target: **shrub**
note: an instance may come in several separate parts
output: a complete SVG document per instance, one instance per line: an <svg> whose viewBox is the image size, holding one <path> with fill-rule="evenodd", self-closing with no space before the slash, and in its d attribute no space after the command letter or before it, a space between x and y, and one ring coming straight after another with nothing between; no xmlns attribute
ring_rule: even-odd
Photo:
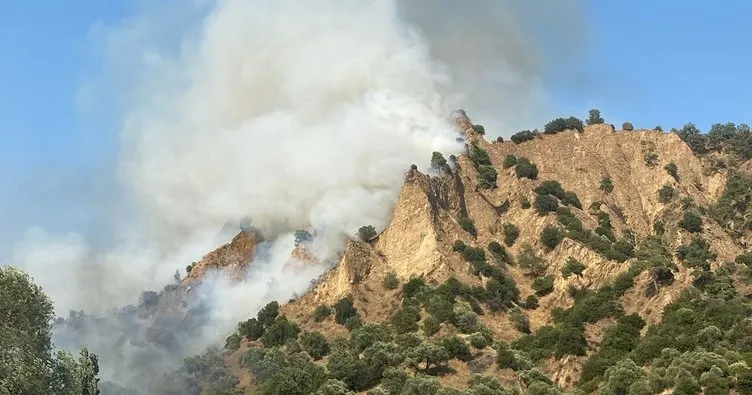
<svg viewBox="0 0 752 395"><path fill-rule="evenodd" d="M538 298L534 295L530 295L526 298L525 303L525 308L534 310L538 308L539 307L539 303Z"/></svg>
<svg viewBox="0 0 752 395"><path fill-rule="evenodd" d="M469 335L468 338L470 345L477 349L482 349L486 347L487 347L488 343L487 339L485 337L481 332L476 332Z"/></svg>
<svg viewBox="0 0 752 395"><path fill-rule="evenodd" d="M611 178L607 176L606 176L602 178L600 185L600 189L605 192L607 193L611 193L613 191L614 187Z"/></svg>
<svg viewBox="0 0 752 395"><path fill-rule="evenodd" d="M447 161L444 157L441 152L435 151L432 154L431 163L431 167L437 170L441 170L448 169L448 165Z"/></svg>
<svg viewBox="0 0 752 395"><path fill-rule="evenodd" d="M571 191L566 191L563 200L562 198L562 203L566 205L575 207L581 210L582 209L582 205L578 197L575 192Z"/></svg>
<svg viewBox="0 0 752 395"><path fill-rule="evenodd" d="M265 348L284 345L288 340L297 338L300 331L299 327L296 323L289 321L284 316L280 316L272 325L268 326L260 339Z"/></svg>
<svg viewBox="0 0 752 395"><path fill-rule="evenodd" d="M481 135L485 135L485 129L483 125L478 124L474 124L472 127L472 128L476 133Z"/></svg>
<svg viewBox="0 0 752 395"><path fill-rule="evenodd" d="M547 276L539 277L535 278L531 287L536 291L536 295L541 297L549 294L553 291L554 283L554 277L551 275L545 275Z"/></svg>
<svg viewBox="0 0 752 395"><path fill-rule="evenodd" d="M503 162L503 168L506 169L510 168L516 165L517 161L517 157L515 155L509 154L505 157L505 158Z"/></svg>
<svg viewBox="0 0 752 395"><path fill-rule="evenodd" d="M565 207L560 207L556 210L558 222L562 224L569 232L583 232L583 225L581 221L575 216L569 208Z"/></svg>
<svg viewBox="0 0 752 395"><path fill-rule="evenodd" d="M660 125L656 125L658 126L655 126L653 130L661 132L663 131L662 127Z"/></svg>
<svg viewBox="0 0 752 395"><path fill-rule="evenodd" d="M498 263L509 263L509 259L508 254L504 246L502 246L499 242L494 241L489 243L488 247L489 253L490 251Z"/></svg>
<svg viewBox="0 0 752 395"><path fill-rule="evenodd" d="M515 242L519 236L520 231L518 227L511 223L508 222L503 224L504 242L507 246L513 246Z"/></svg>
<svg viewBox="0 0 752 395"><path fill-rule="evenodd" d="M527 271L529 275L537 277L545 273L547 266L546 262L536 254L533 248L530 244L524 243L521 247L517 261L520 268Z"/></svg>
<svg viewBox="0 0 752 395"><path fill-rule="evenodd" d="M519 144L526 141L533 140L535 137L533 133L529 130L524 130L517 133L513 134L510 138L514 143Z"/></svg>
<svg viewBox="0 0 752 395"><path fill-rule="evenodd" d="M294 243L296 246L302 243L309 242L313 240L313 237L311 233L305 230L297 230L294 234Z"/></svg>
<svg viewBox="0 0 752 395"><path fill-rule="evenodd" d="M372 225L366 225L368 226L363 226L358 230L358 234L362 241L367 242L371 240L377 236L375 229Z"/></svg>
<svg viewBox="0 0 752 395"><path fill-rule="evenodd" d="M587 120L586 121L587 125L602 124L604 123L604 119L602 118L599 110L597 109L593 109L589 110L589 116Z"/></svg>
<svg viewBox="0 0 752 395"><path fill-rule="evenodd" d="M633 124L627 121L622 124L622 130L629 131L633 131L634 129Z"/></svg>
<svg viewBox="0 0 752 395"><path fill-rule="evenodd" d="M527 197L525 196L521 196L519 200L520 202L521 208L525 209L529 209L531 207L531 203Z"/></svg>
<svg viewBox="0 0 752 395"><path fill-rule="evenodd" d="M564 200L566 192L558 181L548 180L544 181L533 190L539 195L552 195L561 200Z"/></svg>
<svg viewBox="0 0 752 395"><path fill-rule="evenodd" d="M477 168L478 174L477 180L479 188L484 189L493 189L497 187L497 177L498 175L496 170L493 166L487 165L482 165Z"/></svg>
<svg viewBox="0 0 752 395"><path fill-rule="evenodd" d="M453 303L445 297L435 295L430 298L426 304L426 311L430 314L440 322L447 322L451 320L453 316Z"/></svg>
<svg viewBox="0 0 752 395"><path fill-rule="evenodd" d="M441 322L437 319L432 316L424 318L422 328L424 333L428 338L434 335L439 332L441 326Z"/></svg>
<svg viewBox="0 0 752 395"><path fill-rule="evenodd" d="M561 271L562 275L565 279L572 275L576 275L578 277L582 277L583 273L586 268L584 264L577 260L571 257L570 256Z"/></svg>
<svg viewBox="0 0 752 395"><path fill-rule="evenodd" d="M400 283L400 282L395 272L391 271L384 276L383 283L384 288L391 290L397 289Z"/></svg>
<svg viewBox="0 0 752 395"><path fill-rule="evenodd" d="M417 331L418 329L418 322L420 319L420 312L416 307L410 306L404 306L393 314L391 318L391 322L394 329L397 334L402 334Z"/></svg>
<svg viewBox="0 0 752 395"><path fill-rule="evenodd" d="M683 217L680 221L678 225L682 228L686 230L691 233L701 232L703 228L702 218L695 213L690 211L686 211Z"/></svg>
<svg viewBox="0 0 752 395"><path fill-rule="evenodd" d="M677 182L680 180L678 172L678 168L676 164L673 162L669 162L668 164L664 166L664 170L666 170L668 174L672 176Z"/></svg>
<svg viewBox="0 0 752 395"><path fill-rule="evenodd" d="M232 333L231 335L226 338L226 340L224 348L229 351L236 351L239 349L241 341L241 336L237 333Z"/></svg>
<svg viewBox="0 0 752 395"><path fill-rule="evenodd" d="M403 298L407 299L416 296L420 290L426 286L425 282L422 278L416 277L411 277L403 286L402 291L403 289Z"/></svg>
<svg viewBox="0 0 752 395"><path fill-rule="evenodd" d="M574 117L567 118L557 118L551 121L544 126L544 134L555 134L567 130L575 130L582 133L584 129L582 121Z"/></svg>
<svg viewBox="0 0 752 395"><path fill-rule="evenodd" d="M664 184L658 191L659 202L666 204L667 203L671 202L676 195L676 190L669 184Z"/></svg>
<svg viewBox="0 0 752 395"><path fill-rule="evenodd" d="M337 301L334 305L335 315L335 322L341 325L345 325L348 319L357 316L357 311L354 306L354 301L352 295L348 295Z"/></svg>
<svg viewBox="0 0 752 395"><path fill-rule="evenodd" d="M559 228L551 226L546 226L542 231L540 237L540 242L550 250L552 250L562 242L563 238L563 234Z"/></svg>
<svg viewBox="0 0 752 395"><path fill-rule="evenodd" d="M526 158L520 157L517 161L515 168L515 173L518 178L527 178L532 180L536 180L538 175L538 171L537 166Z"/></svg>
<svg viewBox="0 0 752 395"><path fill-rule="evenodd" d="M492 166L492 163L489 156L487 151L479 147L477 144L473 143L469 149L468 156L471 161L476 169L483 165Z"/></svg>
<svg viewBox="0 0 752 395"><path fill-rule="evenodd" d="M517 330L523 333L527 334L531 333L530 329L530 325L529 321L527 317L522 311L518 309L514 309L510 314L510 319L513 324Z"/></svg>
<svg viewBox="0 0 752 395"><path fill-rule="evenodd" d="M456 336L451 336L453 337L446 338L442 341L442 345L447 352L450 359L453 358L458 359L464 361L471 359L472 355L470 349L467 344L464 340Z"/></svg>
<svg viewBox="0 0 752 395"><path fill-rule="evenodd" d="M552 212L556 212L558 207L558 200L554 197L550 195L537 195L535 201L535 208L539 215L545 215Z"/></svg>
<svg viewBox="0 0 752 395"><path fill-rule="evenodd" d="M324 304L320 304L322 305L317 306L313 313L313 318L314 322L320 322L324 320L332 314L333 310L333 309L328 306Z"/></svg>
<svg viewBox="0 0 752 395"><path fill-rule="evenodd" d="M459 226L460 225L461 226L463 230L464 230L473 236L477 236L477 230L472 219L468 217L462 217L458 219Z"/></svg>
<svg viewBox="0 0 752 395"><path fill-rule="evenodd" d="M240 335L245 337L252 341L259 339L264 333L264 325L257 318L252 318L248 320L238 324L238 331Z"/></svg>
<svg viewBox="0 0 752 395"><path fill-rule="evenodd" d="M301 345L304 351L310 355L314 360L318 360L329 353L329 345L324 335L316 331L311 332L305 332L301 335L300 340Z"/></svg>

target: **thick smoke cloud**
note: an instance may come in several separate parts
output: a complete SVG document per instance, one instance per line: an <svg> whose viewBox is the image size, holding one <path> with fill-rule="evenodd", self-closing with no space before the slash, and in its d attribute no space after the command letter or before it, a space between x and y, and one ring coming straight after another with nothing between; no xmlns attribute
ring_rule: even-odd
<svg viewBox="0 0 752 395"><path fill-rule="evenodd" d="M293 277L282 269L292 247L291 231L311 229L318 233L315 249L322 260L333 259L344 246L344 239L365 224L386 227L405 172L413 162L425 170L433 150L456 154L462 148L448 116L451 110L462 106L494 135L511 134L513 128L538 124L547 117L544 48L524 23L534 20L531 2L394 0L203 0L192 2L151 2L117 26L98 26L92 33L106 61L101 74L82 90L81 103L115 106L120 124L121 149L117 175L124 187L118 203L108 202L101 207L127 207L126 214L110 227L96 232L113 234L109 248L90 245L84 237L34 231L17 249L12 261L30 272L55 300L60 315L71 309L100 313L135 302L144 289L161 289L174 272L222 243L216 236L226 224L248 216L271 242L273 253L262 260L252 277L238 286L219 276L208 281L201 304L209 310L210 327L171 357L178 357L217 339L272 298L282 300L303 289L325 268L317 267ZM108 357L121 363L132 355L128 341L109 346L102 336L118 327L108 323L107 330L92 330L93 351L101 354L104 375L125 382L138 375L108 367ZM270 286L283 275L286 287Z"/></svg>

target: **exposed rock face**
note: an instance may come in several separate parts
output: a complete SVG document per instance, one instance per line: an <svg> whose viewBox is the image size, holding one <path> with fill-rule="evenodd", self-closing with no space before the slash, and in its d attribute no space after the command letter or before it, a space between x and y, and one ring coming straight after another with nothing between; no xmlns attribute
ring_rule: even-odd
<svg viewBox="0 0 752 395"><path fill-rule="evenodd" d="M253 259L259 245L263 240L259 233L251 231L242 231L228 243L207 254L199 261L194 266L183 281L187 284L200 280L205 273L210 270L220 270L229 272L233 278L239 280L243 278L243 274L246 267Z"/></svg>

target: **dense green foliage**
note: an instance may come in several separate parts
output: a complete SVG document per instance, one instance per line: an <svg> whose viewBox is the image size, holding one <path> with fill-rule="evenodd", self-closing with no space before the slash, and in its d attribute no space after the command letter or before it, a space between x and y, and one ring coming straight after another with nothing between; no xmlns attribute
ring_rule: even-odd
<svg viewBox="0 0 752 395"><path fill-rule="evenodd" d="M519 228L515 225L507 222L503 224L504 242L507 246L513 246L518 237L520 232Z"/></svg>
<svg viewBox="0 0 752 395"><path fill-rule="evenodd" d="M99 393L97 376L99 372L98 357L83 348L77 360L70 353L62 351L54 352L51 338L51 327L53 315L53 306L51 301L41 288L25 273L13 267L3 266L0 270L0 326L0 394L34 394L93 395Z"/></svg>
<svg viewBox="0 0 752 395"><path fill-rule="evenodd" d="M513 134L510 138L514 143L519 144L523 142L532 140L536 137L535 136L530 130L524 130L517 133Z"/></svg>
<svg viewBox="0 0 752 395"><path fill-rule="evenodd" d="M367 242L371 240L377 236L375 229L372 225L369 225L359 228L358 233L359 236L362 241Z"/></svg>
<svg viewBox="0 0 752 395"><path fill-rule="evenodd" d="M634 127L631 122L630 122L627 121L622 124L622 130L627 131L633 131L634 129Z"/></svg>
<svg viewBox="0 0 752 395"><path fill-rule="evenodd" d="M532 180L536 180L538 175L538 171L537 166L526 158L522 157L519 157L515 166L515 173L518 178L527 178Z"/></svg>
<svg viewBox="0 0 752 395"><path fill-rule="evenodd" d="M567 130L574 130L580 132L584 132L584 127L582 121L575 117L571 117L567 118L557 118L551 121L545 125L544 130L544 134L555 134Z"/></svg>
<svg viewBox="0 0 752 395"><path fill-rule="evenodd" d="M477 236L477 230L475 226L474 222L471 218L467 217L460 217L458 220L459 225L461 226L463 230L464 230L473 236Z"/></svg>
<svg viewBox="0 0 752 395"><path fill-rule="evenodd" d="M469 147L468 156L476 170L478 174L477 179L479 188L484 189L492 189L497 187L497 172L493 166L487 151L479 147L476 142Z"/></svg>
<svg viewBox="0 0 752 395"><path fill-rule="evenodd" d="M602 124L605 122L601 115L600 111L597 109L592 109L590 110L589 111L589 115L587 120L586 121L587 125Z"/></svg>
<svg viewBox="0 0 752 395"><path fill-rule="evenodd" d="M512 167L516 165L517 161L517 157L516 156L512 154L508 154L505 158L502 165L504 169L507 169Z"/></svg>
<svg viewBox="0 0 752 395"><path fill-rule="evenodd" d="M614 190L614 186L610 177L606 176L602 178L600 185L600 189L606 193L610 193Z"/></svg>

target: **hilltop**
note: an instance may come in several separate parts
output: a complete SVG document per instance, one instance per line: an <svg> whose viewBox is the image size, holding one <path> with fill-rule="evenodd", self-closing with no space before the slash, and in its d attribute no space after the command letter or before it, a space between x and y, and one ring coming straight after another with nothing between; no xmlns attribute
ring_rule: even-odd
<svg viewBox="0 0 752 395"><path fill-rule="evenodd" d="M617 130L592 113L587 126L573 118L551 122L544 132L520 132L509 141L486 141L483 128L459 111L455 121L467 149L457 157L434 153L431 169L412 168L407 174L389 226L378 234L367 232L348 242L338 262L303 295L284 304L270 303L256 317L240 323L237 332L226 340L225 351L213 350L202 358L223 364L224 385L209 377L209 364L190 373L205 392L234 387L237 393L306 393L315 387L322 393L489 393L656 393L674 388L675 393L709 393L752 393L752 321L746 319L752 307L745 295L750 294L752 256L745 252L749 239L747 209L752 183L744 173L750 162L726 145L699 152L695 135L686 131ZM199 282L207 270L224 268L235 273L253 269L253 253L263 237L244 230L234 240L193 265L183 285ZM289 264L321 264L306 249L306 237L300 239Z"/></svg>

